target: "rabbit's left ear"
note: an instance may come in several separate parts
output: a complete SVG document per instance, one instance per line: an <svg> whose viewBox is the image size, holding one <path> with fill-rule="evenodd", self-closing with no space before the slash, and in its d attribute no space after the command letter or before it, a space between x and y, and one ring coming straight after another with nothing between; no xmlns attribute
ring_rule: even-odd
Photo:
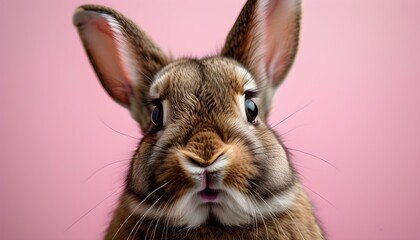
<svg viewBox="0 0 420 240"><path fill-rule="evenodd" d="M255 77L259 86L263 91L262 95L266 115L268 113L275 90L280 84L285 77L293 62L297 49L299 37L301 10L301 0L248 0L242 10L228 36L224 47L222 50L222 56L233 58L245 66Z"/></svg>
<svg viewBox="0 0 420 240"><path fill-rule="evenodd" d="M155 74L162 68L169 63L169 59L157 45L139 28L130 20L121 14L114 10L106 7L94 5L85 5L77 9L73 17L73 23L78 29L82 41L95 71L102 85L108 93L115 101L128 109L135 120L139 122L143 131L147 130L150 124L150 110L148 104L146 104L152 79Z"/></svg>

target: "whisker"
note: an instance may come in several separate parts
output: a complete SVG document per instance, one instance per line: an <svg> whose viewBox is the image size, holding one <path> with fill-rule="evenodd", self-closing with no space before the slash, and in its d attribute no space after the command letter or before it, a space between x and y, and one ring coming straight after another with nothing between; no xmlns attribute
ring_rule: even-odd
<svg viewBox="0 0 420 240"><path fill-rule="evenodd" d="M130 238L130 237L132 233L133 235L133 240L134 240L137 234L137 233L141 226L144 220L145 220L148 213L152 208L153 210L154 205L155 205L162 199L164 195L163 195L157 199L146 211L143 215L137 222L133 227L133 229L131 231L127 240ZM134 229L135 229L136 229L135 232ZM133 232L134 230L134 234L133 233Z"/></svg>
<svg viewBox="0 0 420 240"><path fill-rule="evenodd" d="M70 229L80 221L91 212L101 205L101 204L114 195L122 188L125 186L120 186L122 187L117 188L113 193L109 195L104 199L97 204L93 207L80 217L68 227L65 231L66 232Z"/></svg>
<svg viewBox="0 0 420 240"><path fill-rule="evenodd" d="M284 236L287 237L287 236L282 227L275 217L272 213L269 213L271 219L272 219L275 226L277 232L279 236L281 235L278 228L279 226ZM262 197L258 192L252 191L252 193L257 195L267 206L267 207L271 209L271 207ZM259 185L252 181L250 181L251 183L252 184L257 187L261 187ZM272 193L272 192L268 190L268 191ZM266 190L266 187L262 187L265 188Z"/></svg>
<svg viewBox="0 0 420 240"><path fill-rule="evenodd" d="M264 227L266 231L267 239L269 239L269 234L267 226L264 220L264 217L258 207L257 208L258 204L256 203L256 199L252 196L248 196L248 198L250 201L251 202L251 206L253 206L253 208L257 210L260 216L263 223Z"/></svg>
<svg viewBox="0 0 420 240"><path fill-rule="evenodd" d="M159 219L161 215L161 213L159 217L157 216L159 214L156 214L156 216L153 217L151 221L148 225L149 225L146 231L145 236L145 240L149 239L148 238L149 231L152 226L153 224L154 226L154 222L156 217L158 217L157 220L159 220ZM161 211L160 210L163 206L162 204L161 207L160 205L156 211L157 212ZM133 239L134 240L134 238L136 235L135 233L133 236ZM139 226L138 230L140 228L140 224ZM158 223L155 224L157 226ZM151 239L153 239L152 237ZM137 234L137 231L136 232Z"/></svg>
<svg viewBox="0 0 420 240"><path fill-rule="evenodd" d="M123 159L125 160L121 160L113 162L112 162L101 167L95 171L85 179L85 183L86 182L89 180L98 173L102 170L106 168L115 164L123 162L128 162L132 160L130 159Z"/></svg>
<svg viewBox="0 0 420 240"><path fill-rule="evenodd" d="M172 204L169 209L167 213L168 218L167 216L165 223L164 224L164 228L162 232L161 239L162 240L163 240L163 236L165 236L165 240L167 239L167 235L169 230L169 223L171 214L173 210L174 205Z"/></svg>
<svg viewBox="0 0 420 240"><path fill-rule="evenodd" d="M340 171L336 166L324 159L315 155L302 150L297 149L293 148L289 148L289 147L286 149L293 151L299 152L315 158L322 161L332 167L338 171Z"/></svg>
<svg viewBox="0 0 420 240"><path fill-rule="evenodd" d="M125 223L127 222L130 217L132 217L135 212L145 200L146 200L154 193L168 184L170 183L168 182L166 182L166 183L157 188L147 195L134 209L131 213L125 220L117 230L112 239L110 240L114 240L117 235L122 228Z"/></svg>
<svg viewBox="0 0 420 240"><path fill-rule="evenodd" d="M99 120L107 127L113 131L121 135L137 140L139 140L142 138L137 138L132 136L119 131L115 129L110 126L104 121L101 119Z"/></svg>
<svg viewBox="0 0 420 240"><path fill-rule="evenodd" d="M155 225L155 227L153 233L152 239L155 239L155 235L157 228L158 225L160 220L162 217L164 213L164 211L162 210L166 209L166 207L169 202L170 201L166 201L165 205L162 208L161 214L159 216ZM160 207L158 210L159 213L160 209L159 211ZM162 236L162 233L161 234Z"/></svg>
<svg viewBox="0 0 420 240"><path fill-rule="evenodd" d="M252 207L252 215L251 215L253 219L254 234L254 238L257 238L259 233L258 232L258 222L257 215L254 204L249 206Z"/></svg>
<svg viewBox="0 0 420 240"><path fill-rule="evenodd" d="M252 191L252 193L259 197L260 200L264 202L262 203L265 203L268 208L270 208L270 212L271 210L271 206L260 196L260 194L254 191ZM280 235L279 230L277 227L277 224L276 226L275 221L273 217L273 215L271 212L269 213L270 217L272 220L276 228L277 233ZM255 199L256 203L258 201L253 197ZM253 184L257 186L259 186L255 184L255 183Z"/></svg>
<svg viewBox="0 0 420 240"><path fill-rule="evenodd" d="M310 191L315 194L326 202L334 208L337 209L337 207L328 200L318 193L307 186L305 184L301 183L304 187Z"/></svg>
<svg viewBox="0 0 420 240"><path fill-rule="evenodd" d="M301 125L300 125L296 127L295 127L292 129L283 133L280 133L281 138L282 137L284 137L291 132L296 130L305 126L308 126L308 124L303 124ZM281 139L284 140L283 138Z"/></svg>
<svg viewBox="0 0 420 240"><path fill-rule="evenodd" d="M314 101L310 102L305 105L289 115L283 119L279 122L274 125L275 126L270 126L270 128L274 129L276 127L280 124L287 120L288 119L304 109L313 103L313 102Z"/></svg>
<svg viewBox="0 0 420 240"><path fill-rule="evenodd" d="M296 219L294 219L292 214L290 214L289 210L286 209L285 213L286 211L286 213L291 219L296 227L296 228L301 236L302 239L305 240L305 239L302 233L295 220Z"/></svg>

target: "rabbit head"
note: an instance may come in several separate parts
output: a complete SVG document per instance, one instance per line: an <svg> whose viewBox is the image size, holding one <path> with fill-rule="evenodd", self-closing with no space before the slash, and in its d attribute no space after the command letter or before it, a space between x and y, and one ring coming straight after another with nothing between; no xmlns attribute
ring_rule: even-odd
<svg viewBox="0 0 420 240"><path fill-rule="evenodd" d="M298 189L298 180L288 157L287 151L276 134L267 124L267 120L276 88L281 84L293 62L298 45L301 9L299 0L248 0L229 34L219 55L200 59L174 59L165 53L140 29L131 21L116 11L103 6L87 5L78 8L73 19L92 65L104 88L115 101L128 109L141 128L144 136L134 154L128 174L122 202L131 213L148 218L160 217L173 226L196 228L213 222L227 226L237 226L249 224L254 219L265 218L285 211L295 200Z"/></svg>

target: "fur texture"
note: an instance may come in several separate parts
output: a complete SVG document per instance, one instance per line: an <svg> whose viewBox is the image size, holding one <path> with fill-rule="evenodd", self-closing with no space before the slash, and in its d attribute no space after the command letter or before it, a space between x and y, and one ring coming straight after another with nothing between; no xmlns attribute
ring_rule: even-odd
<svg viewBox="0 0 420 240"><path fill-rule="evenodd" d="M266 123L275 90L283 80L292 64L297 50L300 22L300 2L296 0L275 0L267 1L248 0L229 34L220 55L201 59L173 59L163 53L144 32L128 19L116 11L102 6L88 5L80 7L76 12L73 20L78 29L90 60L103 86L113 99L128 109L141 126L144 136L134 154L127 177L125 189L106 234L107 239L324 239L308 198L303 191L285 148L278 137Z"/></svg>

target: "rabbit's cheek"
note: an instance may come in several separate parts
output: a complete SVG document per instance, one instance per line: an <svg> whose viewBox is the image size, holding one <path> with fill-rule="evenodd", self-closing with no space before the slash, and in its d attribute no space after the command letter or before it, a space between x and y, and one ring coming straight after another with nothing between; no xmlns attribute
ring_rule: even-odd
<svg viewBox="0 0 420 240"><path fill-rule="evenodd" d="M227 187L232 187L238 190L242 193L248 193L250 185L248 180L255 178L258 174L258 170L255 164L253 163L254 159L244 147L239 145L235 145L237 146L232 147L233 152L228 165L226 169L225 176L223 180L224 185L229 186Z"/></svg>
<svg viewBox="0 0 420 240"><path fill-rule="evenodd" d="M167 182L171 183L165 187L165 191L169 193L174 200L179 198L186 194L186 192L190 191L195 185L191 176L181 165L179 157L174 154L167 157L160 165L157 169L155 175L156 173L156 180L158 185L164 184Z"/></svg>

